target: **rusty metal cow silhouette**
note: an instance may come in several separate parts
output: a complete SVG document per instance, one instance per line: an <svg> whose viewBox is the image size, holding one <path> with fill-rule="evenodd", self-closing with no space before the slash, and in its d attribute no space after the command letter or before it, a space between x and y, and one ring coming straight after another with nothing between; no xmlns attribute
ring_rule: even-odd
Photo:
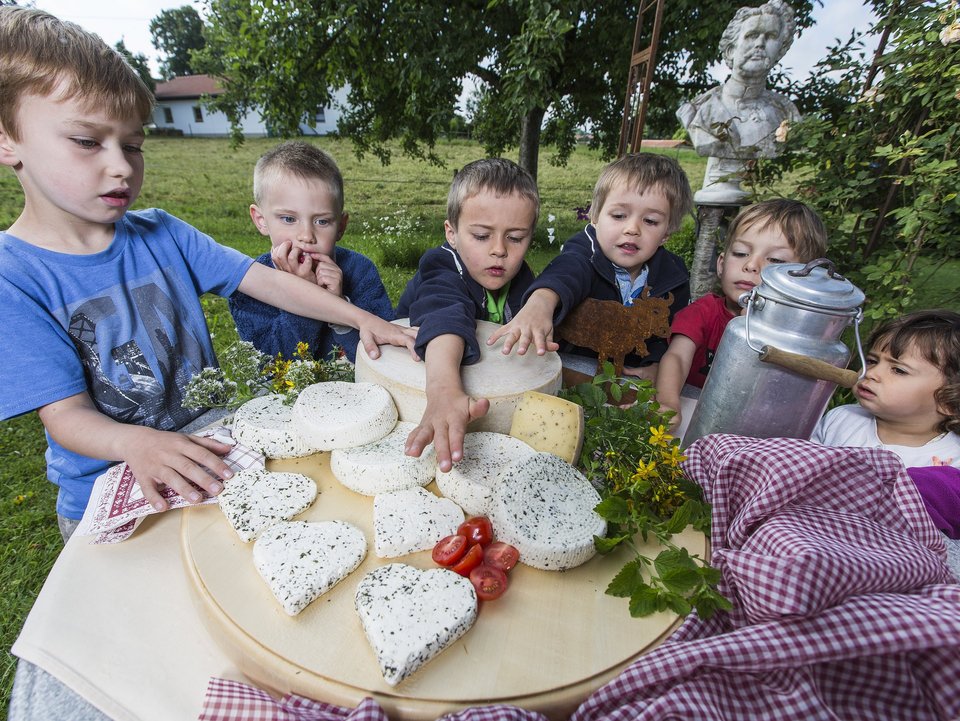
<svg viewBox="0 0 960 721"><path fill-rule="evenodd" d="M571 312L557 328L556 333L558 337L573 344L596 351L601 362L606 359L612 360L617 375L622 374L626 355L633 352L642 357L648 354L645 340L652 336L669 337L670 328L669 318L673 295L669 294L666 298L650 297L648 286L631 306L625 306L617 301L587 298Z"/></svg>

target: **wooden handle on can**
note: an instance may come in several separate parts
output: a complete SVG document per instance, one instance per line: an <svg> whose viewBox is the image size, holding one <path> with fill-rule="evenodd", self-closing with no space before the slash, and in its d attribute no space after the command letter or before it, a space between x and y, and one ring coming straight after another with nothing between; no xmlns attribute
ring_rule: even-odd
<svg viewBox="0 0 960 721"><path fill-rule="evenodd" d="M764 345L761 350L759 357L761 361L775 364L792 371L815 379L829 381L846 388L852 388L859 379L859 374L855 371L836 367L824 361L806 356L781 350L772 346Z"/></svg>

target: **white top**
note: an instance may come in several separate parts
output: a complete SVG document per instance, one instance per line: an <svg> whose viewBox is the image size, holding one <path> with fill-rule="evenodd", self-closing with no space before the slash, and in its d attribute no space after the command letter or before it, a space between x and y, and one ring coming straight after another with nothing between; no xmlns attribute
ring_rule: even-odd
<svg viewBox="0 0 960 721"><path fill-rule="evenodd" d="M810 438L814 442L831 446L878 448L892 451L900 457L905 467L918 467L936 465L948 465L960 467L960 436L952 432L948 432L936 437L922 446L911 446L884 444L878 437L875 417L858 405L854 404L834 408L822 417Z"/></svg>

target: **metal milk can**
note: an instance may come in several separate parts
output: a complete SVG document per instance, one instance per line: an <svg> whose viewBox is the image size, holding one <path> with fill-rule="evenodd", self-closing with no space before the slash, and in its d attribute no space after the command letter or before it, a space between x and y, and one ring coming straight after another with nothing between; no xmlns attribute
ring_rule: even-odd
<svg viewBox="0 0 960 721"><path fill-rule="evenodd" d="M851 352L839 338L846 327L854 323L858 351L864 368L859 331L864 293L836 271L832 262L822 258L805 264L771 264L761 271L761 283L739 299L746 311L729 322L720 341L705 384L683 439L684 448L700 437L713 433L727 433L759 438L778 437L809 438L838 384L852 387L859 374L845 369Z"/></svg>

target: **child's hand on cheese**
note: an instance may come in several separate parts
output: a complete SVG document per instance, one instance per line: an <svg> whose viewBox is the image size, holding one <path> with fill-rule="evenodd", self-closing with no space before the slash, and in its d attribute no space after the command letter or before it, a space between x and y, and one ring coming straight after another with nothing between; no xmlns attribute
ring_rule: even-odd
<svg viewBox="0 0 960 721"><path fill-rule="evenodd" d="M419 424L408 436L405 446L405 454L418 458L426 446L432 441L436 452L438 468L444 472L448 472L454 463L463 457L463 441L467 426L472 421L487 414L490 405L488 399L473 399L460 389L446 389L442 387L428 388L426 408Z"/></svg>

